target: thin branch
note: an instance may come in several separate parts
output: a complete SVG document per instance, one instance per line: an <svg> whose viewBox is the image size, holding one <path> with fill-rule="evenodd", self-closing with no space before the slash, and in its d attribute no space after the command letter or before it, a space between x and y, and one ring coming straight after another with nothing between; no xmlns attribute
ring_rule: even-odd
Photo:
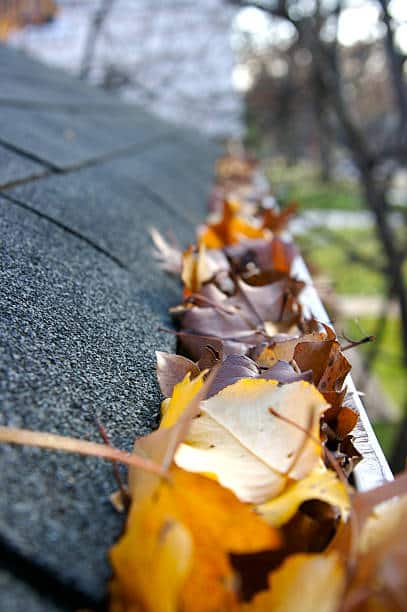
<svg viewBox="0 0 407 612"><path fill-rule="evenodd" d="M98 8L95 12L90 24L81 63L79 74L79 79L87 79L91 69L97 42L98 39L105 21L109 14L114 4L114 0L101 0L100 6Z"/></svg>

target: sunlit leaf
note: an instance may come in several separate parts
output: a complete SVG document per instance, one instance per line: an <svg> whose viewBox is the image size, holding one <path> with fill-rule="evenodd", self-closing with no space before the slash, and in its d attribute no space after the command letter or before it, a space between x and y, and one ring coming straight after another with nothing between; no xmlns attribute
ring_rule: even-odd
<svg viewBox="0 0 407 612"><path fill-rule="evenodd" d="M310 500L318 500L323 501L339 509L343 520L346 520L349 514L350 504L349 494L345 485L340 481L335 473L321 465L316 468L306 477L299 481L289 485L282 494L270 501L256 507L258 511L272 526L279 527L288 521L295 513L303 502Z"/></svg>
<svg viewBox="0 0 407 612"><path fill-rule="evenodd" d="M187 373L184 379L174 387L172 396L170 402L165 404L165 411L162 417L160 428L168 428L175 424L182 415L189 404L201 388L203 384L204 371L201 374L192 380L190 380L190 373Z"/></svg>
<svg viewBox="0 0 407 612"><path fill-rule="evenodd" d="M334 554L326 555L310 555L300 554L289 557L279 569L270 575L270 590L259 593L252 602L241 606L241 612L337 612L341 601L345 585L345 573L344 568L338 557Z"/></svg>
<svg viewBox="0 0 407 612"><path fill-rule="evenodd" d="M128 518L125 534L111 551L111 560L114 571L114 578L111 586L112 610L158 612L174 612L181 609L187 612L237 609L238 597L238 581L229 559L229 552L235 554L273 549L279 546L280 540L277 532L270 527L248 506L238 501L233 494L216 483L204 477L173 468L170 481L161 483L152 495L133 505Z"/></svg>
<svg viewBox="0 0 407 612"><path fill-rule="evenodd" d="M323 398L313 386L301 381L279 387L276 381L252 379L242 379L201 404L201 417L192 421L185 445L181 443L175 458L178 465L191 471L216 475L220 483L232 489L241 500L260 503L280 493L286 485L287 478L300 479L307 475L317 463L321 453L319 438L319 417L328 406Z"/></svg>

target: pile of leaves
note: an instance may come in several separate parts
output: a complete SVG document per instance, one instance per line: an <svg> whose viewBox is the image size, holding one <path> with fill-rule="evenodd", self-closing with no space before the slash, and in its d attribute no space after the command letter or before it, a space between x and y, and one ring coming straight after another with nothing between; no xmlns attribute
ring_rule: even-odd
<svg viewBox="0 0 407 612"><path fill-rule="evenodd" d="M351 368L333 329L317 320L304 318L300 295L305 283L290 275L297 249L283 236L286 223L295 210L294 204L280 211L259 180L255 163L245 158L228 156L217 162L217 182L210 200L211 217L197 232L197 243L182 253L153 231L157 258L167 271L180 275L183 283L182 303L171 310L177 329L178 354L157 353L158 380L164 397L159 431L135 443L135 452L158 463L168 473L168 481L131 467L129 493L132 500L125 533L110 555L115 574L111 585L112 611L146 610L150 611L275 610L403 610L407 579L403 547L396 532L407 525L406 498L372 512L377 503L405 490L406 476L369 494L358 494L347 484L350 473L361 457L353 445L351 433L359 417L346 403L345 380Z"/></svg>
<svg viewBox="0 0 407 612"><path fill-rule="evenodd" d="M116 505L128 510L125 531L110 553L113 575L110 586L110 612L311 611L335 612L407 610L407 549L400 534L407 531L407 473L367 493L359 493L349 485L349 476L361 456L352 443L352 431L359 417L347 403L345 382L351 366L332 327L304 315L300 296L305 284L291 274L297 251L283 231L296 206L279 210L260 179L255 163L243 156L227 156L217 163L217 181L210 199L211 214L206 224L197 229L197 243L182 253L154 230L155 254L164 269L181 277L183 285L181 304L171 309L176 327L178 354L157 353L157 376L163 396L159 429L135 442L133 455L110 447L22 430L0 428L0 440L93 454L129 464L129 483L113 496Z"/></svg>

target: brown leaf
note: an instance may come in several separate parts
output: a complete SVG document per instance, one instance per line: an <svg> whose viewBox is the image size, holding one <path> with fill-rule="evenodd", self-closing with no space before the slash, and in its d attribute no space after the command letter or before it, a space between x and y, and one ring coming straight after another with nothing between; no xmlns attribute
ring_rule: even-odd
<svg viewBox="0 0 407 612"><path fill-rule="evenodd" d="M186 374L190 373L192 378L193 377L199 376L200 370L194 362L180 355L176 355L158 351L156 351L158 381L162 392L165 397L170 397L173 392L174 386L185 378Z"/></svg>
<svg viewBox="0 0 407 612"><path fill-rule="evenodd" d="M290 272L291 266L294 259L297 254L297 250L292 242L288 242L283 240L278 237L274 237L271 243L271 249L272 261L273 269L279 271L288 275Z"/></svg>
<svg viewBox="0 0 407 612"><path fill-rule="evenodd" d="M254 361L244 355L227 355L218 370L206 397L208 398L216 394L224 388L236 382L242 378L257 378L259 375L259 370Z"/></svg>
<svg viewBox="0 0 407 612"><path fill-rule="evenodd" d="M295 215L298 209L298 204L295 202L293 202L284 207L281 211L276 208L269 208L263 209L262 213L262 217L264 226L274 232L279 232L285 229L289 220Z"/></svg>
<svg viewBox="0 0 407 612"><path fill-rule="evenodd" d="M312 370L313 374L313 382L317 387L327 367L328 361L334 341L332 340L324 340L326 341L308 342L299 342L295 348L293 357L296 363L302 371Z"/></svg>
<svg viewBox="0 0 407 612"><path fill-rule="evenodd" d="M312 372L311 370L304 372L297 373L294 369L290 364L285 361L279 361L272 367L263 371L259 377L268 380L277 380L279 383L286 384L297 381L303 381L312 382Z"/></svg>

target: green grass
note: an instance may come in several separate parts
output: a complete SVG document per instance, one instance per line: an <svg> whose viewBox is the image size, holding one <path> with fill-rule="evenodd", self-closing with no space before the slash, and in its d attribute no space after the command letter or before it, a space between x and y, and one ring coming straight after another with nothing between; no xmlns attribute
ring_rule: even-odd
<svg viewBox="0 0 407 612"><path fill-rule="evenodd" d="M316 228L296 237L297 241L314 277L321 274L329 278L336 294L345 295L380 296L384 294L386 282L385 275L358 262L348 254L344 244L344 238L350 245L352 250L366 258L373 259L376 264L383 265L381 249L372 229L349 229L332 232ZM311 164L303 163L290 167L281 160L275 160L266 167L272 190L282 201L297 200L301 209L326 209L363 210L363 204L355 182L347 181L325 184L319 180L317 168ZM373 370L384 390L399 408L401 413L406 409L407 387L406 370L402 363L402 349L400 337L400 322L395 318L391 318L386 324L379 354L373 366ZM375 333L377 322L376 317L359 316L345 322L345 334L355 339ZM388 457L397 434L398 427L396 423L374 422L373 426L384 451ZM401 237L406 230L404 225L397 230ZM368 352L371 346L366 345L357 350ZM323 227L323 213L320 220Z"/></svg>
<svg viewBox="0 0 407 612"><path fill-rule="evenodd" d="M342 243L335 242L335 232L329 240L322 236L319 230L315 229L297 239L314 276L321 273L329 278L336 294L345 295L381 296L385 288L385 278L380 273L367 269L364 265L350 261L346 255ZM373 366L373 372L377 377L385 392L400 409L400 415L404 411L407 394L407 381L406 370L402 363L402 349L400 337L400 321L396 318L389 318L386 324L379 354ZM382 262L379 245L372 230L360 229L349 229L341 233L341 237L345 236L358 252L368 257L373 257L377 263ZM376 333L377 319L372 316L355 316L354 319L346 321L344 333L353 339ZM380 422L372 422L373 426L386 456L390 456L392 447L396 438L398 426L394 423ZM366 353L371 349L370 344L357 349Z"/></svg>
<svg viewBox="0 0 407 612"><path fill-rule="evenodd" d="M407 394L407 376L402 360L402 349L400 331L400 321L396 318L389 318L386 323L383 338L380 345L380 351L373 365L372 371L377 377L385 392L400 409L400 415L404 411ZM351 337L356 338L376 333L377 319L373 317L358 317L346 322L345 333ZM398 429L398 423L380 422L372 423L385 454L389 457ZM372 347L371 345L361 346L358 350L367 354Z"/></svg>
<svg viewBox="0 0 407 612"><path fill-rule="evenodd" d="M347 255L342 241L345 237L352 248L364 257L371 258L378 264L382 263L382 258L380 254L380 247L372 231L355 229L327 234L317 228L297 237L297 241L304 256L313 273L322 273L330 278L333 288L337 294L350 295L382 295L385 288L385 280L383 274L367 268L364 264L353 261ZM335 238L335 234L340 238L338 243Z"/></svg>
<svg viewBox="0 0 407 612"><path fill-rule="evenodd" d="M387 458L390 459L393 446L396 441L398 429L398 425L394 423L386 422L381 422L377 421L372 423L373 428L384 453Z"/></svg>
<svg viewBox="0 0 407 612"><path fill-rule="evenodd" d="M373 366L373 371L378 377L381 382L386 393L392 398L395 403L401 407L407 396L407 377L402 361L402 351L400 321L396 318L389 318L386 323L381 343L379 356ZM377 319L373 317L360 316L346 322L346 334L353 338L369 335L375 333L377 324ZM367 354L372 347L368 345L360 346L359 350Z"/></svg>
<svg viewBox="0 0 407 612"><path fill-rule="evenodd" d="M272 192L282 201L293 200L297 201L302 209L330 209L359 210L363 208L363 203L356 182L343 180L330 183L324 183L319 179L317 166L302 162L293 167L289 166L282 160L274 159L270 164L265 163L266 173L271 185Z"/></svg>

